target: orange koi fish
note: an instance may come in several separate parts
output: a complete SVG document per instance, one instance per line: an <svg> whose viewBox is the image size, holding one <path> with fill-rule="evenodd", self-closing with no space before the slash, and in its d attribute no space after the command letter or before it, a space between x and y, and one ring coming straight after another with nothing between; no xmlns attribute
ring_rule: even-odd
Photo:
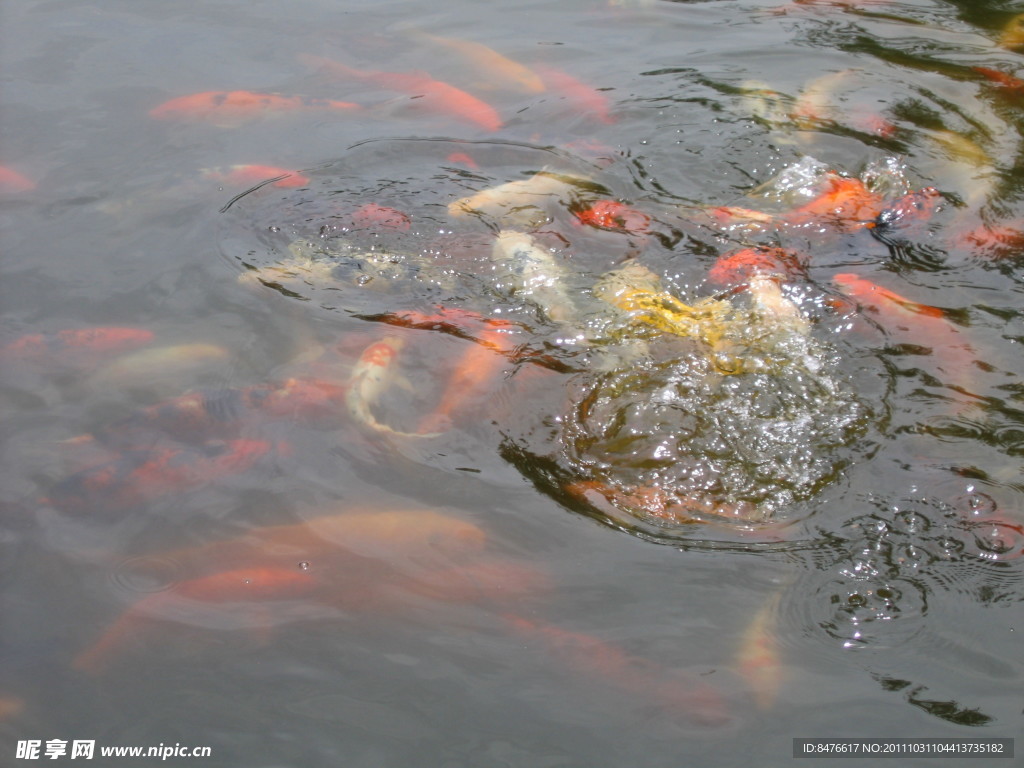
<svg viewBox="0 0 1024 768"><path fill-rule="evenodd" d="M611 113L611 103L607 96L599 90L586 84L569 74L557 68L546 66L539 66L535 68L548 89L559 94L575 109L592 115L604 124L612 124L617 121Z"/></svg>
<svg viewBox="0 0 1024 768"><path fill-rule="evenodd" d="M358 208L353 214L352 221L354 229L378 230L385 229L403 231L408 231L411 227L411 220L409 216L397 209L372 203L366 203Z"/></svg>
<svg viewBox="0 0 1024 768"><path fill-rule="evenodd" d="M453 152L446 157L446 161L454 165L461 165L474 170L480 169L477 163L469 154L460 152Z"/></svg>
<svg viewBox="0 0 1024 768"><path fill-rule="evenodd" d="M36 183L32 180L19 172L5 166L0 166L0 191L7 192L23 192L32 190L36 187Z"/></svg>
<svg viewBox="0 0 1024 768"><path fill-rule="evenodd" d="M592 636L533 621L516 615L504 614L502 617L511 629L528 639L542 642L569 665L588 675L596 674L617 688L635 696L655 701L672 714L702 725L718 727L728 724L731 720L720 692L705 682L676 675L649 660L629 655L619 648Z"/></svg>
<svg viewBox="0 0 1024 768"><path fill-rule="evenodd" d="M417 30L410 30L409 34L436 46L448 49L463 59L468 66L468 70L481 79L474 83L474 87L485 90L501 88L522 93L536 94L544 91L545 87L541 78L527 67L478 42L438 36Z"/></svg>
<svg viewBox="0 0 1024 768"><path fill-rule="evenodd" d="M1024 94L1024 80L997 69L979 66L975 66L970 69L984 78L1002 90L1014 95L1020 95Z"/></svg>
<svg viewBox="0 0 1024 768"><path fill-rule="evenodd" d="M486 384L504 370L507 359L501 351L509 346L507 328L490 327L484 330L478 339L479 343L469 345L456 365L438 405L431 414L421 422L417 431L421 433L437 433L450 428L453 414Z"/></svg>
<svg viewBox="0 0 1024 768"><path fill-rule="evenodd" d="M444 587L460 581L449 574L455 563L484 549L485 533L473 523L429 509L380 509L376 506L316 518L304 523L254 528L243 536L161 555L159 559L175 563L189 577L163 592L147 595L128 608L101 637L75 658L75 668L98 674L135 633L141 619L163 619L187 622L207 615L211 610L251 613L264 602L301 598L350 610L378 610L394 608L402 592L445 598ZM482 581L482 573L471 568L460 580ZM494 583L492 593L499 592L507 583Z"/></svg>
<svg viewBox="0 0 1024 768"><path fill-rule="evenodd" d="M938 209L943 198L940 192L933 187L927 187L920 190L906 194L886 205L877 217L874 226L882 237L886 231L905 228L926 221L931 218Z"/></svg>
<svg viewBox="0 0 1024 768"><path fill-rule="evenodd" d="M999 260L1024 256L1024 227L1015 227L1004 225L981 225L971 230L954 236L954 243L990 260Z"/></svg>
<svg viewBox="0 0 1024 768"><path fill-rule="evenodd" d="M576 218L580 223L598 228L637 234L647 232L651 224L651 218L637 209L615 200L600 200L591 204L586 208L575 213Z"/></svg>
<svg viewBox="0 0 1024 768"><path fill-rule="evenodd" d="M502 127L502 119L492 106L480 99L447 83L433 79L427 73L405 73L365 70L360 70L330 59L301 53L299 59L309 67L322 70L337 78L368 83L383 89L401 92L421 101L425 106L433 111L467 120L488 131L496 131Z"/></svg>
<svg viewBox="0 0 1024 768"><path fill-rule="evenodd" d="M774 247L753 247L743 249L721 256L709 271L708 278L715 284L736 286L746 284L756 276L780 277L784 279L791 278L802 272L802 258L794 252Z"/></svg>
<svg viewBox="0 0 1024 768"><path fill-rule="evenodd" d="M153 341L154 334L148 330L126 327L93 327L89 328L60 330L55 332L26 335L0 348L0 357L10 357L34 359L68 359L80 357L91 360L98 356L123 353Z"/></svg>
<svg viewBox="0 0 1024 768"><path fill-rule="evenodd" d="M266 181L272 186L283 188L303 187L309 183L309 178L296 171L274 166L254 164L232 165L226 171L218 168L204 169L200 172L205 177L223 184L238 185L254 185Z"/></svg>
<svg viewBox="0 0 1024 768"><path fill-rule="evenodd" d="M233 125L273 113L309 110L352 111L362 109L361 105L349 102L288 96L270 93L240 91L209 91L176 98L168 101L150 110L149 115L156 119L199 121L210 121L220 125Z"/></svg>
<svg viewBox="0 0 1024 768"><path fill-rule="evenodd" d="M168 495L196 489L226 475L241 474L272 450L272 443L255 440L233 440L220 445L212 445L199 448L158 448L129 451L115 460L103 462L78 472L59 484L43 502L69 512L90 511L98 509L122 510L138 506Z"/></svg>
<svg viewBox="0 0 1024 768"><path fill-rule="evenodd" d="M295 598L310 594L318 584L313 575L296 563L291 567L268 567L246 568L219 573L175 584L172 589L147 595L125 611L117 621L91 646L77 655L72 663L74 669L92 674L102 671L115 651L127 644L130 638L138 633L142 621L173 616L184 611L188 614L189 603L217 604L231 602L248 603Z"/></svg>
<svg viewBox="0 0 1024 768"><path fill-rule="evenodd" d="M870 191L860 179L840 176L836 174L828 174L827 179L827 189L819 196L784 217L785 222L792 225L813 227L820 226L831 226L842 231L854 231L858 229L873 227L877 218L885 208L884 202L880 195Z"/></svg>
<svg viewBox="0 0 1024 768"><path fill-rule="evenodd" d="M959 329L951 323L941 308L916 302L904 297L869 280L850 273L833 275L833 280L844 294L858 301L862 309L876 316L888 338L897 343L917 347L921 346L922 342L932 344L928 354L933 354L941 369L951 376L962 389L967 382L966 373L976 360L976 353Z"/></svg>

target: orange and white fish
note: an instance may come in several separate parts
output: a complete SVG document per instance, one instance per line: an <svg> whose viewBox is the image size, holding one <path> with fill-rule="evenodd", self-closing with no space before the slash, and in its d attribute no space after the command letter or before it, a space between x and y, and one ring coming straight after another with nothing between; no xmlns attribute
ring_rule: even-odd
<svg viewBox="0 0 1024 768"><path fill-rule="evenodd" d="M6 166L0 166L0 192L23 192L33 190L36 186L36 182L19 172Z"/></svg>
<svg viewBox="0 0 1024 768"><path fill-rule="evenodd" d="M481 90L502 89L531 94L542 93L545 89L544 83L539 76L528 67L501 54L486 45L473 41L439 36L417 30L409 30L408 34L418 39L453 52L463 60L466 70L479 80L474 80L473 87Z"/></svg>
<svg viewBox="0 0 1024 768"><path fill-rule="evenodd" d="M466 120L488 131L496 131L502 127L502 121L497 111L488 103L450 84L437 80L422 72L408 73L357 69L327 58L300 53L299 59L309 67L323 71L336 78L372 84L383 89L405 93L430 110L447 116Z"/></svg>
<svg viewBox="0 0 1024 768"><path fill-rule="evenodd" d="M233 91L208 91L172 99L150 110L149 115L155 119L189 121L208 121L220 126L233 126L274 113L302 111L329 111L352 112L362 109L361 105L350 102L320 99L311 99L295 96L237 90Z"/></svg>
<svg viewBox="0 0 1024 768"><path fill-rule="evenodd" d="M612 104L609 98L600 90L590 86L564 71L550 66L538 66L534 68L542 78L548 90L565 99L568 105L579 112L592 115L599 121L606 124L612 124L616 122L616 118L611 113Z"/></svg>
<svg viewBox="0 0 1024 768"><path fill-rule="evenodd" d="M205 177L223 184L238 185L254 185L265 181L272 186L284 188L302 187L307 185L310 181L308 177L297 171L275 166L255 164L231 165L227 170L219 168L204 169L200 172Z"/></svg>

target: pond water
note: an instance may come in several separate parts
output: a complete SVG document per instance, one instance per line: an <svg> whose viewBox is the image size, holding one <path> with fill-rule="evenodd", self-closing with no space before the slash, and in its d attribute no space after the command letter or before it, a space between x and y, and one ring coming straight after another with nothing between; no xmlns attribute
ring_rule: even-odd
<svg viewBox="0 0 1024 768"><path fill-rule="evenodd" d="M1019 161L1024 95L1013 2L782 0L574 0L501 7L469 2L179 2L22 0L0 14L0 134L2 505L0 725L6 762L29 740L93 741L100 747L209 747L210 755L166 763L214 766L648 766L790 764L795 737L1013 737L1022 731L1024 363L1024 182ZM969 763L920 757L915 766Z"/></svg>

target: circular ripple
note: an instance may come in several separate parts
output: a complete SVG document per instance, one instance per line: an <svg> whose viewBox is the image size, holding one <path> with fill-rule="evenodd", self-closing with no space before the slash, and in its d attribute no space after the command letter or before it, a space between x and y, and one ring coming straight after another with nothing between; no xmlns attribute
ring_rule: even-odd
<svg viewBox="0 0 1024 768"><path fill-rule="evenodd" d="M141 556L125 560L116 567L110 577L117 587L127 592L145 594L161 592L170 589L181 579L181 564L176 560L158 556Z"/></svg>
<svg viewBox="0 0 1024 768"><path fill-rule="evenodd" d="M828 347L801 336L801 355L785 347L793 338L782 338L778 347L763 349L764 365L752 365L753 371L722 375L701 343L691 339L669 359L647 359L594 376L584 375L576 382L580 390L564 422L562 460L573 473L605 488L609 499L618 509L643 521L666 528L716 517L749 525L785 519L795 505L812 499L838 479L863 448L858 442L870 422L870 410L836 374Z"/></svg>

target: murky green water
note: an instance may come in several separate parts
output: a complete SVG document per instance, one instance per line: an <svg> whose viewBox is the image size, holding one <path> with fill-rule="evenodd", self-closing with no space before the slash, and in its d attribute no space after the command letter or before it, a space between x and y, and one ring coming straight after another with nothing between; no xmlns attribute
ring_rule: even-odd
<svg viewBox="0 0 1024 768"><path fill-rule="evenodd" d="M173 763L233 766L658 766L791 764L793 737L1001 737L1019 734L1022 612L1021 317L1024 216L1020 209L1021 53L1004 30L1021 8L1007 2L580 2L491 7L473 3L209 4L22 2L0 13L0 232L0 406L3 410L0 728L8 763L27 740L95 740L97 764L154 765L160 758L101 758L101 746L210 746L212 756Z"/></svg>

